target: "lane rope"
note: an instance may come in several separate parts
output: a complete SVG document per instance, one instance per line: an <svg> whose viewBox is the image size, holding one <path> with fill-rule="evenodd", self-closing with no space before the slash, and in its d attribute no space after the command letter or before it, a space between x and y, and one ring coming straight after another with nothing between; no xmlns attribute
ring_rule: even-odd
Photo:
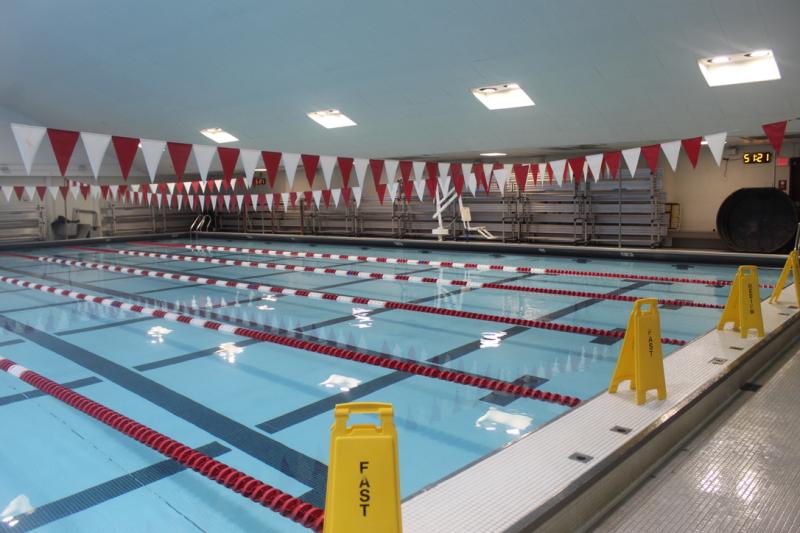
<svg viewBox="0 0 800 533"><path fill-rule="evenodd" d="M548 392L538 389L501 380L473 375L436 366L423 364L405 359L375 356L352 350L324 345L300 339L290 338L248 328L240 327L195 317L124 302L110 298L53 287L41 284L0 275L0 281L21 287L103 305L171 321L281 345L398 371L475 387L527 398L574 407L582 401L576 397Z"/></svg>
<svg viewBox="0 0 800 533"><path fill-rule="evenodd" d="M324 511L317 507L238 470L92 400L6 358L0 356L0 369L45 393L80 411L171 459L237 493L314 531L323 531Z"/></svg>
<svg viewBox="0 0 800 533"><path fill-rule="evenodd" d="M261 255L322 259L348 260L375 263L414 265L448 268L487 271L497 271L517 273L527 273L545 275L558 275L582 277L593 277L679 283L699 284L720 287L732 285L732 280L716 280L647 275L561 269L471 263L404 258L378 257L278 250L205 245L186 245L170 243L148 242L132 242L131 244L180 248L192 250L219 251ZM761 288L774 288L773 284L760 284Z"/></svg>
<svg viewBox="0 0 800 533"><path fill-rule="evenodd" d="M531 319L525 319L458 310L400 302L365 298L301 289L294 289L250 283L223 280L192 275L182 275L115 265L57 258L28 256L43 261L103 270L196 283L282 294L381 308L418 312L515 325L526 327L586 335L595 337L602 336L624 339L624 331L620 331L567 324ZM257 262L159 253L129 250L102 249L74 247L83 250L133 256L169 259L179 261L207 263L255 268L267 268L264 263ZM663 337L661 343L681 346L686 344L685 340Z"/></svg>
<svg viewBox="0 0 800 533"><path fill-rule="evenodd" d="M531 293L548 295L630 302L634 302L643 297L639 296L546 288L499 283L456 280L441 278L372 272L364 271L272 263L259 263L259 268L347 277L356 277L362 279L393 281L461 287L475 289L490 289ZM723 309L725 305L681 299L665 299L661 298L657 300L660 305L717 309ZM121 252L117 249L107 249L116 252ZM129 253L135 250L124 250ZM156 252L141 252L145 253L158 253Z"/></svg>

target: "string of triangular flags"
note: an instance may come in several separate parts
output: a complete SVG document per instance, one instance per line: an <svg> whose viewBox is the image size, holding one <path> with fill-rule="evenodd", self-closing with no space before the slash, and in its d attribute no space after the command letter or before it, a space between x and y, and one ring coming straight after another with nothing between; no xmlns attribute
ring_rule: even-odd
<svg viewBox="0 0 800 533"><path fill-rule="evenodd" d="M692 166L696 167L702 145L706 143L717 165L721 164L727 133L723 132L662 143L545 162L507 164L495 163L457 163L345 157L209 146L49 128L12 123L11 127L28 176L43 139L47 136L61 175L65 176L79 139L81 139L96 183L109 146L113 148L123 181L128 179L137 150L141 150L151 184L111 185L85 184L73 181L61 186L24 185L0 187L8 202L13 192L20 201L25 195L43 200L48 191L56 198L57 194L120 200L136 204L171 206L242 208L265 205L270 209L279 201L287 208L295 205L300 194L308 205L338 206L341 197L348 206L352 198L359 205L367 171L371 174L380 204L388 196L393 201L400 195L411 201L415 192L421 201L427 193L434 198L437 188L446 191L452 185L459 196L465 188L474 196L480 186L488 194L493 179L502 193L510 177L524 193L530 174L535 185L540 181L561 186L571 181L578 183L590 176L597 182L603 175L617 180L622 162L633 177L642 157L651 172L656 173L662 151L671 169L676 170L681 148ZM308 183L308 191L258 194L251 189L260 158L270 187L274 189L281 163L284 167L288 188L292 190L300 163ZM761 125L777 156L781 149L788 120ZM156 172L164 152L169 154L176 181L155 184ZM183 181L190 155L194 158L201 180ZM222 170L222 179L207 179L215 154ZM337 190L330 187L337 165L343 186ZM318 168L322 174L325 189L313 190ZM237 166L241 163L245 177L234 178ZM349 186L354 173L358 186Z"/></svg>

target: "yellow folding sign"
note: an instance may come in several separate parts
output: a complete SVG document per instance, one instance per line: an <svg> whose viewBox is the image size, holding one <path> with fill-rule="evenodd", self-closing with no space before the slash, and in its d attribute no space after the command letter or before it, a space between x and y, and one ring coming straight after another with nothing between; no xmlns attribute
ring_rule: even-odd
<svg viewBox="0 0 800 533"><path fill-rule="evenodd" d="M758 337L764 337L764 328L761 310L760 289L757 267L751 265L739 266L730 291L729 296L717 328L721 331L727 323L733 323L733 330L738 330L742 338L746 338L751 329L755 329Z"/></svg>

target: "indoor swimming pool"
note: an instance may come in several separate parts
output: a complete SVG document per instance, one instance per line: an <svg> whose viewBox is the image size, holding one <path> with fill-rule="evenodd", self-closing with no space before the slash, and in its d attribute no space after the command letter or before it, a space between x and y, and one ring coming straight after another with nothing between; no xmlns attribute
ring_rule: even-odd
<svg viewBox="0 0 800 533"><path fill-rule="evenodd" d="M665 357L716 326L728 295L735 265L501 254L228 239L170 240L17 249L0 255L0 355L314 505L323 507L333 406L352 401L392 402L399 440L401 494L406 499L569 413L576 405L606 391L634 297L658 298ZM168 531L306 531L301 526L183 468L154 451L3 372L0 376L0 409L3 432L0 508L13 508L0 528L9 531L153 530ZM191 325L22 285L24 281L194 317ZM761 284L774 284L780 270L760 268ZM504 382L514 384L520 394L498 390ZM242 331L271 333L269 340ZM206 319L224 327L201 327Z"/></svg>

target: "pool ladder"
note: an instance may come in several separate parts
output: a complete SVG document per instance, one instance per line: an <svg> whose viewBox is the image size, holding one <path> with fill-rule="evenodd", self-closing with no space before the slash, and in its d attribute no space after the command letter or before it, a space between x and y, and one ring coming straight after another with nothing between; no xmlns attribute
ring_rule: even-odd
<svg viewBox="0 0 800 533"><path fill-rule="evenodd" d="M189 231L190 240L194 239L194 241L198 241L198 235L196 233L209 230L212 220L211 216L207 214L199 214L194 220L190 226Z"/></svg>

